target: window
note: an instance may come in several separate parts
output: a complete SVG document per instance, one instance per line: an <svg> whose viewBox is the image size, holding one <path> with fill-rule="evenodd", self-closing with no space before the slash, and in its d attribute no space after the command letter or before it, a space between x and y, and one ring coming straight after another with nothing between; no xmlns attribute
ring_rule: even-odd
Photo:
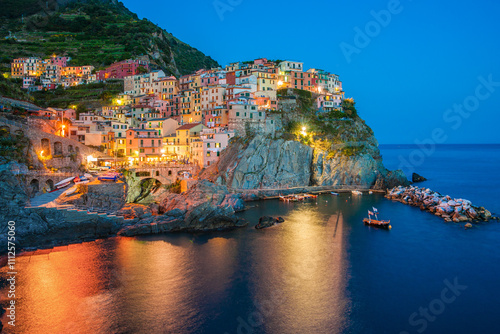
<svg viewBox="0 0 500 334"><path fill-rule="evenodd" d="M239 116L239 112L236 112L236 116L238 117Z"/></svg>
<svg viewBox="0 0 500 334"><path fill-rule="evenodd" d="M143 145L143 140L140 140L140 144L142 148Z"/></svg>

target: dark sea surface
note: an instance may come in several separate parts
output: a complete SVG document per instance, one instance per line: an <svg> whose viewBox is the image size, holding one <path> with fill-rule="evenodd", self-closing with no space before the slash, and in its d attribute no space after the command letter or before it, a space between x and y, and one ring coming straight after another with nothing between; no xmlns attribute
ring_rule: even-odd
<svg viewBox="0 0 500 334"><path fill-rule="evenodd" d="M62 247L50 253L17 259L16 326L14 331L2 317L6 332L19 333L377 333L500 333L500 222L481 223L465 231L463 224L447 223L440 218L416 208L387 200L381 195L342 195L322 195L316 200L300 203L283 203L275 200L249 203L253 208L240 214L251 223L247 228L215 233L162 235L132 238L116 238ZM499 188L500 146L439 146L414 170L429 179L421 185L454 197L463 197L496 213L500 213ZM399 168L401 157L408 159L416 148L407 146L381 146L387 168ZM377 207L381 218L391 219L392 231L363 226L362 219L372 207ZM255 230L253 226L262 215L283 216L285 223L263 230ZM1 287L3 306L7 301L7 285ZM0 270L3 279L7 276L5 267Z"/></svg>

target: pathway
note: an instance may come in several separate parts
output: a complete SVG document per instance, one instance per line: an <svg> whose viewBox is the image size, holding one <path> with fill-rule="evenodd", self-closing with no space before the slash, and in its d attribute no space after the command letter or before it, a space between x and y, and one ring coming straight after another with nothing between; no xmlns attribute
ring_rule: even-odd
<svg viewBox="0 0 500 334"><path fill-rule="evenodd" d="M30 203L31 207L38 207L46 204L53 201L59 197L63 192L69 189L67 186L66 188L60 189L56 191L43 194L42 195L36 196L30 199Z"/></svg>

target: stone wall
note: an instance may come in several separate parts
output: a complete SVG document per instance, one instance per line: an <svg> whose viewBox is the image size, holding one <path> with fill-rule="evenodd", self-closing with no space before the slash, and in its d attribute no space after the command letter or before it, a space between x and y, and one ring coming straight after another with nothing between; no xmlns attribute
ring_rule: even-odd
<svg viewBox="0 0 500 334"><path fill-rule="evenodd" d="M2 118L0 118L0 126L5 126L10 128L11 133L15 133L15 131L21 130L30 140L36 151L39 152L42 150L47 149L47 144L50 151L50 153L44 152L47 154L54 155L58 149L57 144L55 148L55 143L60 143L61 145L61 155L67 155L73 153L80 155L82 160L89 155L93 155L95 157L102 157L107 156L103 153L88 147L72 139L55 135L54 134L45 132L36 127L30 126Z"/></svg>
<svg viewBox="0 0 500 334"><path fill-rule="evenodd" d="M74 205L78 207L83 207L90 208L91 211L98 210L108 212L114 212L120 209L125 203L127 187L126 183L120 181L116 183L83 184L78 186L77 192L83 195L73 202Z"/></svg>

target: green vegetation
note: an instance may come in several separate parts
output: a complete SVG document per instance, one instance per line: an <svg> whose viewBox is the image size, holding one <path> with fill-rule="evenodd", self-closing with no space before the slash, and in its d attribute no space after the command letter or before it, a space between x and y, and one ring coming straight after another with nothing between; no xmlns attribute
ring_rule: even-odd
<svg viewBox="0 0 500 334"><path fill-rule="evenodd" d="M164 189L168 190L168 191L173 193L180 194L181 192L181 182L180 180L176 180L175 182L168 185L163 185Z"/></svg>
<svg viewBox="0 0 500 334"><path fill-rule="evenodd" d="M357 117L357 111L355 107L355 103L353 99L351 98L347 98L349 99L344 99L342 103L342 107L344 111L347 116L353 118Z"/></svg>
<svg viewBox="0 0 500 334"><path fill-rule="evenodd" d="M345 156L354 156L366 152L366 147L371 146L370 141L373 135L373 132L358 115L355 107L355 103L353 99L346 99L342 106L343 110L337 109L325 112L319 112L315 106L315 100L318 96L308 91L293 89L283 89L278 92L286 99L294 98L298 101L296 110L281 113L284 127L283 130L282 138L288 140L296 140L306 145L313 147L322 151L327 152L326 159L333 159L337 154L341 154ZM370 143L365 145L366 142Z"/></svg>
<svg viewBox="0 0 500 334"><path fill-rule="evenodd" d="M11 59L18 57L29 56L47 57L53 54L63 55L72 57L71 65L93 65L96 69L104 67L116 61L142 56L149 58L153 66L163 69L166 73L176 75L190 73L201 68L209 68L218 66L217 62L199 51L184 43L146 19L139 20L136 14L132 13L120 2L114 3L108 0L74 0L55 11L54 1L48 1L49 8L45 10L46 1L30 0L3 0L2 5L0 31L0 67L4 72ZM17 40L2 38L9 35L9 30L16 36ZM19 16L24 15L23 24Z"/></svg>
<svg viewBox="0 0 500 334"><path fill-rule="evenodd" d="M33 92L32 95L36 104L43 107L56 107L65 108L73 105L77 105L77 113L86 112L86 105L104 105L110 103L113 97L123 91L123 82L118 80L105 83L96 83L71 87L64 89L61 86L54 90L43 92Z"/></svg>
<svg viewBox="0 0 500 334"><path fill-rule="evenodd" d="M28 163L28 155L26 154L26 150L30 143L28 138L21 132L19 132L13 135L6 129L0 128L0 156L4 159L12 161L16 161L22 163Z"/></svg>
<svg viewBox="0 0 500 334"><path fill-rule="evenodd" d="M22 88L22 79L6 79L0 74L0 96L4 96L26 101L33 102L34 99L24 90Z"/></svg>

